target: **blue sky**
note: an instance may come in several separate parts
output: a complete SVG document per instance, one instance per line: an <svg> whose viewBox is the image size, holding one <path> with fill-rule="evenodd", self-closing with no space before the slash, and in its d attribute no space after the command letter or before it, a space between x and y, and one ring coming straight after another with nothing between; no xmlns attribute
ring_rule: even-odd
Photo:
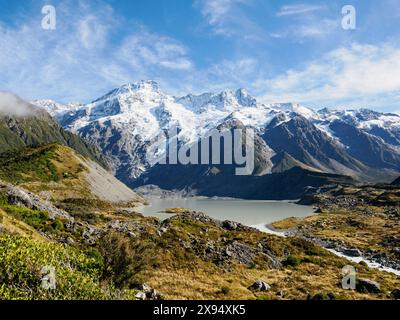
<svg viewBox="0 0 400 320"><path fill-rule="evenodd" d="M151 0L68 1L34 0L16 1L0 0L0 90L11 91L27 99L51 98L61 102L87 102L122 84L143 79L157 80L165 92L178 95L243 87L263 102L299 102L311 107L366 107L393 112L400 112L400 6L397 0L309 1L245 0ZM48 3L56 7L57 30L43 30L41 8ZM357 30L344 30L341 25L343 6L350 4L356 8Z"/></svg>

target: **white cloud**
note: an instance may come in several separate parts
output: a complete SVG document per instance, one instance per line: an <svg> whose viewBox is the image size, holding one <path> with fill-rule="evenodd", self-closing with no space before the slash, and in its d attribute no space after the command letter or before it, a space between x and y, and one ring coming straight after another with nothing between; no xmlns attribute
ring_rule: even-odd
<svg viewBox="0 0 400 320"><path fill-rule="evenodd" d="M374 100L380 104L387 98L400 93L400 48L385 44L381 46L355 44L349 48L339 48L327 54L319 60L310 63L302 69L289 70L283 75L270 79L256 81L255 86L259 88L264 87L267 91L262 99L269 101L292 101L322 103L336 101L352 101L356 103L367 103Z"/></svg>
<svg viewBox="0 0 400 320"><path fill-rule="evenodd" d="M144 67L148 66L155 67L163 67L168 69L183 70L189 70L192 68L192 64L187 55L187 49L177 41L168 37L157 35L143 30L125 39L120 48L116 54L116 58L124 59L134 67Z"/></svg>
<svg viewBox="0 0 400 320"><path fill-rule="evenodd" d="M282 6L276 15L279 17L284 16L296 15L301 14L308 13L320 10L324 7L321 6L305 4L297 4L295 5L288 5Z"/></svg>
<svg viewBox="0 0 400 320"><path fill-rule="evenodd" d="M11 93L7 92L0 91L0 114L7 115L16 116L20 117L21 116L28 116L33 114L36 110L33 106Z"/></svg>
<svg viewBox="0 0 400 320"><path fill-rule="evenodd" d="M227 37L231 37L235 36L246 39L255 40L259 40L260 36L260 30L253 20L247 16L242 9L244 5L249 5L252 0L195 0L195 7L199 8L208 25L212 27L214 34L221 35Z"/></svg>
<svg viewBox="0 0 400 320"><path fill-rule="evenodd" d="M85 2L79 2L79 7L74 7L70 1L57 6L57 29L53 31L40 29L40 17L34 16L20 24L16 23L12 26L0 25L0 90L13 91L29 99L52 97L65 102L78 99L89 100L115 86L140 79L157 78L172 80L185 71L190 71L193 66L185 46L175 39L147 31L144 27L122 20L120 16L116 16L111 7L106 5L92 6Z"/></svg>

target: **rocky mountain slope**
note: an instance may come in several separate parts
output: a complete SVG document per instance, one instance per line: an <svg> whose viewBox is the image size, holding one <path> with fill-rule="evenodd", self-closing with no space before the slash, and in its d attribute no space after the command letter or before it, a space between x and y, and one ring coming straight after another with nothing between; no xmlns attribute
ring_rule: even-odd
<svg viewBox="0 0 400 320"><path fill-rule="evenodd" d="M154 164L154 160L165 154L167 146L155 145L161 134L174 126L178 128L178 139L183 146L198 141L213 129L228 126L233 121L247 128L255 129L258 146L256 150L256 159L261 159L253 175L257 176L286 171L294 167L304 168L311 171L352 176L359 181L391 181L400 173L400 116L393 114L384 114L364 109L358 110L332 111L325 109L315 111L297 104L262 104L248 94L247 90L225 91L218 94L209 93L176 97L165 94L154 81L142 81L120 87L86 105L75 105L68 107L46 101L34 101L37 105L49 110L58 120L63 127L79 135L102 150L111 160L112 166L118 178L131 185L137 185L138 181L155 184L159 182L151 179L159 169ZM189 174L195 177L195 170ZM190 180L184 186L190 187Z"/></svg>
<svg viewBox="0 0 400 320"><path fill-rule="evenodd" d="M11 150L20 149L26 147L35 147L46 144L57 143L71 147L80 154L97 162L107 169L108 165L107 160L96 147L90 145L80 137L64 129L44 110L26 102L17 97L7 93L1 93L8 97L9 104L2 106L0 113L0 153Z"/></svg>
<svg viewBox="0 0 400 320"><path fill-rule="evenodd" d="M72 149L68 147L58 144L52 144L33 148L26 148L15 151L11 151L0 153L0 179L9 183L20 186L37 194L44 199L51 199L54 201L66 201L70 202L79 199L83 201L98 200L114 203L130 203L131 206L136 202L144 201L136 193L119 181L109 172L97 163L90 159L84 157Z"/></svg>

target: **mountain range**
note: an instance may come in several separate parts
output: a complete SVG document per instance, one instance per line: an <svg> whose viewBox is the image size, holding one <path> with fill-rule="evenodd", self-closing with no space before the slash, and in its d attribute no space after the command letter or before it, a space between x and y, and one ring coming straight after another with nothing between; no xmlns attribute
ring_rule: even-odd
<svg viewBox="0 0 400 320"><path fill-rule="evenodd" d="M33 101L35 105L45 109L68 131L75 133L102 151L107 158L116 177L130 186L155 185L168 189L192 191L198 194L208 195L215 191L214 195L248 197L257 189L258 198L277 198L273 185L278 181L290 181L297 186L296 190L288 190L286 196L297 194L308 186L316 186L312 181L303 177L324 177L330 183L333 176L335 181L340 177L343 181L376 182L390 182L400 175L400 116L396 114L382 113L366 109L352 110L330 110L323 108L317 111L295 103L275 104L264 104L259 102L244 89L178 97L165 94L155 81L141 81L119 87L88 104L71 104L65 105L49 100ZM182 145L195 143L204 137L213 129L253 128L255 132L255 170L251 177L235 177L229 165L157 165L148 155L148 151L162 134L174 125L178 128L178 139ZM166 152L166 148L160 147L154 154L155 159ZM240 188L231 187L239 184Z"/></svg>

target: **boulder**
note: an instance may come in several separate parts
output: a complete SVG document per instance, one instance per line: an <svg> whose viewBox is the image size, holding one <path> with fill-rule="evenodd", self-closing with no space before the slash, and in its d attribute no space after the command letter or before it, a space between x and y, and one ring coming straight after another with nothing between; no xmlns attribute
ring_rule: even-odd
<svg viewBox="0 0 400 320"><path fill-rule="evenodd" d="M396 300L400 300L400 289L396 289L392 291L391 294L391 298L395 299Z"/></svg>
<svg viewBox="0 0 400 320"><path fill-rule="evenodd" d="M249 289L259 291L264 291L262 292L269 291L271 288L271 286L267 284L267 283L261 280L257 280L254 284L249 287Z"/></svg>
<svg viewBox="0 0 400 320"><path fill-rule="evenodd" d="M381 291L380 285L376 282L372 280L360 278L358 280L357 278L356 289L357 291L363 293L380 293Z"/></svg>
<svg viewBox="0 0 400 320"><path fill-rule="evenodd" d="M235 222L226 220L222 222L222 228L227 229L225 230L233 231L237 229L238 228L238 224Z"/></svg>
<svg viewBox="0 0 400 320"><path fill-rule="evenodd" d="M361 251L355 248L349 248L351 249L346 249L343 251L343 255L344 254L351 257L360 257L362 255Z"/></svg>
<svg viewBox="0 0 400 320"><path fill-rule="evenodd" d="M240 263L247 266L251 266L253 264L253 260L255 256L258 251L255 249L246 244L236 241L234 241L228 245L227 246L225 250L225 255L236 260Z"/></svg>
<svg viewBox="0 0 400 320"><path fill-rule="evenodd" d="M162 299L162 295L156 290L145 284L142 285L142 290L140 291L135 295L136 299L141 300L160 300Z"/></svg>
<svg viewBox="0 0 400 320"><path fill-rule="evenodd" d="M74 219L66 212L56 207L48 201L41 198L35 194L20 187L14 186L0 181L0 189L4 189L9 203L15 205L28 208L29 209L43 211L47 212L50 219L60 218L69 222L73 224Z"/></svg>
<svg viewBox="0 0 400 320"><path fill-rule="evenodd" d="M285 295L283 290L279 290L281 291L276 292L276 295L282 298L285 296L283 295Z"/></svg>

